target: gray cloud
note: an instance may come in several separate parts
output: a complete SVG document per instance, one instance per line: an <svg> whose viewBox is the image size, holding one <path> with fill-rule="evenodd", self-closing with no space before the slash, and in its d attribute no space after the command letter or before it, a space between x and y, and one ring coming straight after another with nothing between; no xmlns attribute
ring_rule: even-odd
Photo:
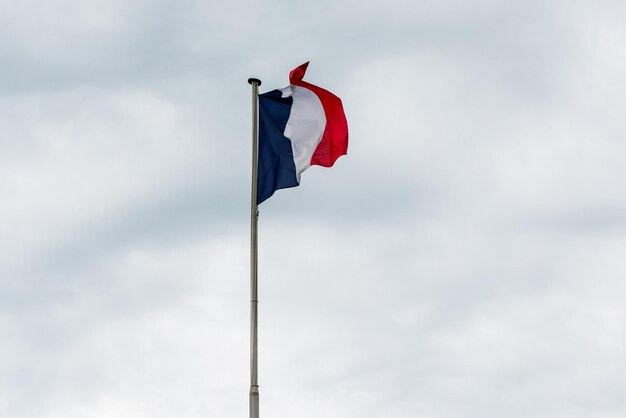
<svg viewBox="0 0 626 418"><path fill-rule="evenodd" d="M350 152L331 169L310 168L297 189L279 191L260 207L261 399L263 415L314 417L622 417L624 413L624 251L624 100L624 6L615 2L422 2L213 3L199 2L68 2L29 1L2 6L0 17L0 76L0 337L0 415L14 417L99 417L246 416L248 363L248 230L250 105L249 76L261 77L263 91L286 85L288 70L310 58L309 80L340 95L350 123Z"/></svg>

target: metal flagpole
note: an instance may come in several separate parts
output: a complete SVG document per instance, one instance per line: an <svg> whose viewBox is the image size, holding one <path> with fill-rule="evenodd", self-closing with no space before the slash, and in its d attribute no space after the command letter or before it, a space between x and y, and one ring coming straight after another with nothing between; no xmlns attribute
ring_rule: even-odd
<svg viewBox="0 0 626 418"><path fill-rule="evenodd" d="M250 328L250 373L251 381L249 397L249 418L259 418L258 351L258 294L257 290L258 284L257 268L258 262L258 236L257 232L258 216L257 193L258 155L258 88L261 84L261 80L254 78L249 78L248 81L252 86L252 176L251 199L251 230L250 253L250 275L251 295Z"/></svg>

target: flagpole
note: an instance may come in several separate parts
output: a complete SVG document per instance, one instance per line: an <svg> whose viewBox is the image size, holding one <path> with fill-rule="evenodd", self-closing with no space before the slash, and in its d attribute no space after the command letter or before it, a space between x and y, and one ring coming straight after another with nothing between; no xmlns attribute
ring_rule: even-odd
<svg viewBox="0 0 626 418"><path fill-rule="evenodd" d="M252 88L252 170L251 203L250 268L251 301L250 320L250 376L251 380L249 396L249 418L259 418L258 351L258 277L257 273L258 259L258 236L257 232L258 216L257 193L258 157L258 88L261 84L261 80L254 78L249 78L248 81Z"/></svg>

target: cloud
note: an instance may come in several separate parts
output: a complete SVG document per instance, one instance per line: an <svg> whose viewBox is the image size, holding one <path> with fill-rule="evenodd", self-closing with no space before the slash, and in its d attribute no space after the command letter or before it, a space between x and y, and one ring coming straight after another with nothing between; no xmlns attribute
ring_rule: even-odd
<svg viewBox="0 0 626 418"><path fill-rule="evenodd" d="M290 69L310 58L309 80L341 96L350 124L350 150L332 169L310 168L298 188L280 191L260 207L260 369L262 414L314 416L551 417L623 417L624 284L624 170L623 7L610 1L507 4L493 1L422 3L407 2L229 3L183 2L174 8L166 2L30 2L4 6L0 19L3 60L0 106L0 327L0 413L13 417L188 417L245 415L247 407L248 339L248 257L250 106L249 75L263 79L262 91L284 86Z"/></svg>

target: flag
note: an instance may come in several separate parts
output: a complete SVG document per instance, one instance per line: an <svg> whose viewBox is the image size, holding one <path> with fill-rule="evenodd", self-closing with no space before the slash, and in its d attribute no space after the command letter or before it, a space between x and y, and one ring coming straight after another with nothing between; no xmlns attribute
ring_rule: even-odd
<svg viewBox="0 0 626 418"><path fill-rule="evenodd" d="M348 127L341 100L336 96L328 91L303 80L308 62L291 71L289 75L290 86L259 95L259 137L258 160L257 199L258 204L271 197L276 190L284 188L299 186L301 173L313 164L330 168L340 156L347 154L348 140Z"/></svg>

